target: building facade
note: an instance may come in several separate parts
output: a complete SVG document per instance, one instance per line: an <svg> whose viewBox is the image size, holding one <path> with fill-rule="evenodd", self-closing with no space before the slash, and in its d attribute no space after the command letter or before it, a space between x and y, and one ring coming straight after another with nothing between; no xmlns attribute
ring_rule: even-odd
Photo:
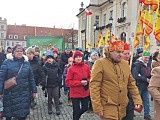
<svg viewBox="0 0 160 120"><path fill-rule="evenodd" d="M4 48L6 38L7 30L7 21L5 17L3 20L1 16L0 19L0 46L4 46L2 47Z"/></svg>
<svg viewBox="0 0 160 120"><path fill-rule="evenodd" d="M123 40L129 44L130 42L131 48L133 44L136 27L139 7L139 0L90 0L90 3L86 8L83 8L83 4L81 4L81 8L78 10L80 10L77 16L79 18L79 22L78 41L78 45L85 49L85 40L93 46L91 47L96 47L100 33L104 34L103 35L104 40L105 39L107 27L111 27L111 34L113 34L119 39ZM151 41L151 45L149 49L152 53L153 52L159 47L153 35L153 33L150 37ZM91 12L92 12L92 15L86 16L86 10L84 9L86 9ZM139 46L142 46L142 41ZM93 26L97 25L96 26L96 27Z"/></svg>

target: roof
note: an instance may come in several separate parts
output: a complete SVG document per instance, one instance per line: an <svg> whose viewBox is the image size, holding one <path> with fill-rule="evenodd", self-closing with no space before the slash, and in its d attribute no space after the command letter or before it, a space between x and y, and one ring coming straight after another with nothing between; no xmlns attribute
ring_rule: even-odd
<svg viewBox="0 0 160 120"><path fill-rule="evenodd" d="M25 36L64 36L66 41L72 36L72 33L75 34L79 35L78 34L78 30L67 29L57 28L40 27L33 26L19 25L18 25L8 25L8 27L6 39L9 39L9 35L18 35L18 40L25 40L24 37Z"/></svg>

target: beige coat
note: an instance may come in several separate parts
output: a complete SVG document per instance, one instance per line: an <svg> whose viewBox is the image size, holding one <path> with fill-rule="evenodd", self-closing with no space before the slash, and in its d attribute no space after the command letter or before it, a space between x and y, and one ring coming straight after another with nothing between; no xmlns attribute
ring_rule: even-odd
<svg viewBox="0 0 160 120"><path fill-rule="evenodd" d="M152 77L151 78L148 88L148 90L153 98L154 100L154 120L160 120L160 66L158 67L153 68L153 70L151 72Z"/></svg>
<svg viewBox="0 0 160 120"><path fill-rule="evenodd" d="M121 120L126 114L126 107L128 103L128 99L127 95L128 91L128 89L131 94L135 105L136 104L142 105L142 101L137 88L135 84L135 81L132 76L130 70L128 63L124 60L123 60L119 63L114 63L108 58L104 58L97 60L93 66L92 71L90 85L90 94L92 102L94 112L96 113L102 111L104 112L103 118L105 118L117 120Z"/></svg>
<svg viewBox="0 0 160 120"><path fill-rule="evenodd" d="M156 67L160 66L160 62L155 60L152 60L151 67L152 70L155 66Z"/></svg>

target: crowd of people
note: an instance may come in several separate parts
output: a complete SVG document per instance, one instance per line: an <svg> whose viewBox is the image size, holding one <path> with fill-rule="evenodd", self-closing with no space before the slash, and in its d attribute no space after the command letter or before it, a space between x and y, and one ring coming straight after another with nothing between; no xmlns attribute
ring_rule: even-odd
<svg viewBox="0 0 160 120"><path fill-rule="evenodd" d="M30 108L34 108L37 104L35 100L37 90L37 86L42 86L42 89L46 95L48 104L48 113L49 115L53 113L52 105L54 100L56 115L64 114L60 111L61 100L60 102L61 92L68 96L68 105L73 107L73 120L79 120L82 114L87 111L95 112L100 118L102 120L133 120L134 116L134 111L141 112L144 108L144 120L151 120L150 111L150 93L154 102L154 120L159 120L160 118L159 114L160 108L159 104L160 102L159 97L160 93L159 89L160 85L158 78L160 78L160 53L157 49L152 55L147 51L143 51L143 48L137 48L130 68L130 45L119 40L116 41L110 43L106 46L101 50L92 49L89 53L88 48L84 53L80 47L73 51L68 47L66 47L64 52L60 53L57 48L52 48L52 47L41 56L40 53L40 48L35 46L24 49L21 45L17 45L12 48L8 46L6 52L0 47L0 97L3 98L3 107L2 116L7 118L5 120L11 120L13 117L19 120L25 120L29 112ZM7 89L4 88L5 81L15 76L16 78L17 85L11 88Z"/></svg>

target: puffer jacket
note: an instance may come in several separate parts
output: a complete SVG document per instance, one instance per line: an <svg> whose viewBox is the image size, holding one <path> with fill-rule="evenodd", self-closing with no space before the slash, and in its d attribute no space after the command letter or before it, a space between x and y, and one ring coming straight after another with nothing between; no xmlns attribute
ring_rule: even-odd
<svg viewBox="0 0 160 120"><path fill-rule="evenodd" d="M139 88L137 89L143 90L147 90L147 88L149 84L147 81L147 77L148 78L150 79L151 77L150 68L146 65L145 65L141 59L140 57L137 61L136 63L135 61L135 65L132 71L133 77L135 78L137 87Z"/></svg>
<svg viewBox="0 0 160 120"><path fill-rule="evenodd" d="M47 80L47 82L46 87L48 88L55 87L60 85L62 80L62 72L57 62L56 62L54 59L53 64L51 64L47 62L45 64L43 67Z"/></svg>
<svg viewBox="0 0 160 120"><path fill-rule="evenodd" d="M5 117L24 117L28 115L29 114L30 102L30 92L35 93L37 92L36 84L35 83L33 74L32 69L30 66L30 64L28 61L26 56L22 57L22 59L17 59L11 54L7 54L7 58L3 63L0 70L0 94L3 95L3 107L4 107L2 115ZM17 81L17 85L13 88L9 89L4 89L3 87L4 81L16 76L19 70L22 63L23 63L23 66L16 80Z"/></svg>
<svg viewBox="0 0 160 120"><path fill-rule="evenodd" d="M45 85L45 80L46 82L45 78L45 74L39 62L37 61L39 61L37 57L33 57L33 60L29 60L31 67L33 71L35 82L38 87L39 82L40 83L42 83L42 85Z"/></svg>
<svg viewBox="0 0 160 120"><path fill-rule="evenodd" d="M70 97L73 98L84 98L88 96L89 96L89 90L85 90L83 84L82 86L81 81L84 77L85 78L88 80L89 83L90 79L90 69L88 65L83 62L79 64L77 63L73 63L73 65L69 67L66 78L66 86L70 87Z"/></svg>

